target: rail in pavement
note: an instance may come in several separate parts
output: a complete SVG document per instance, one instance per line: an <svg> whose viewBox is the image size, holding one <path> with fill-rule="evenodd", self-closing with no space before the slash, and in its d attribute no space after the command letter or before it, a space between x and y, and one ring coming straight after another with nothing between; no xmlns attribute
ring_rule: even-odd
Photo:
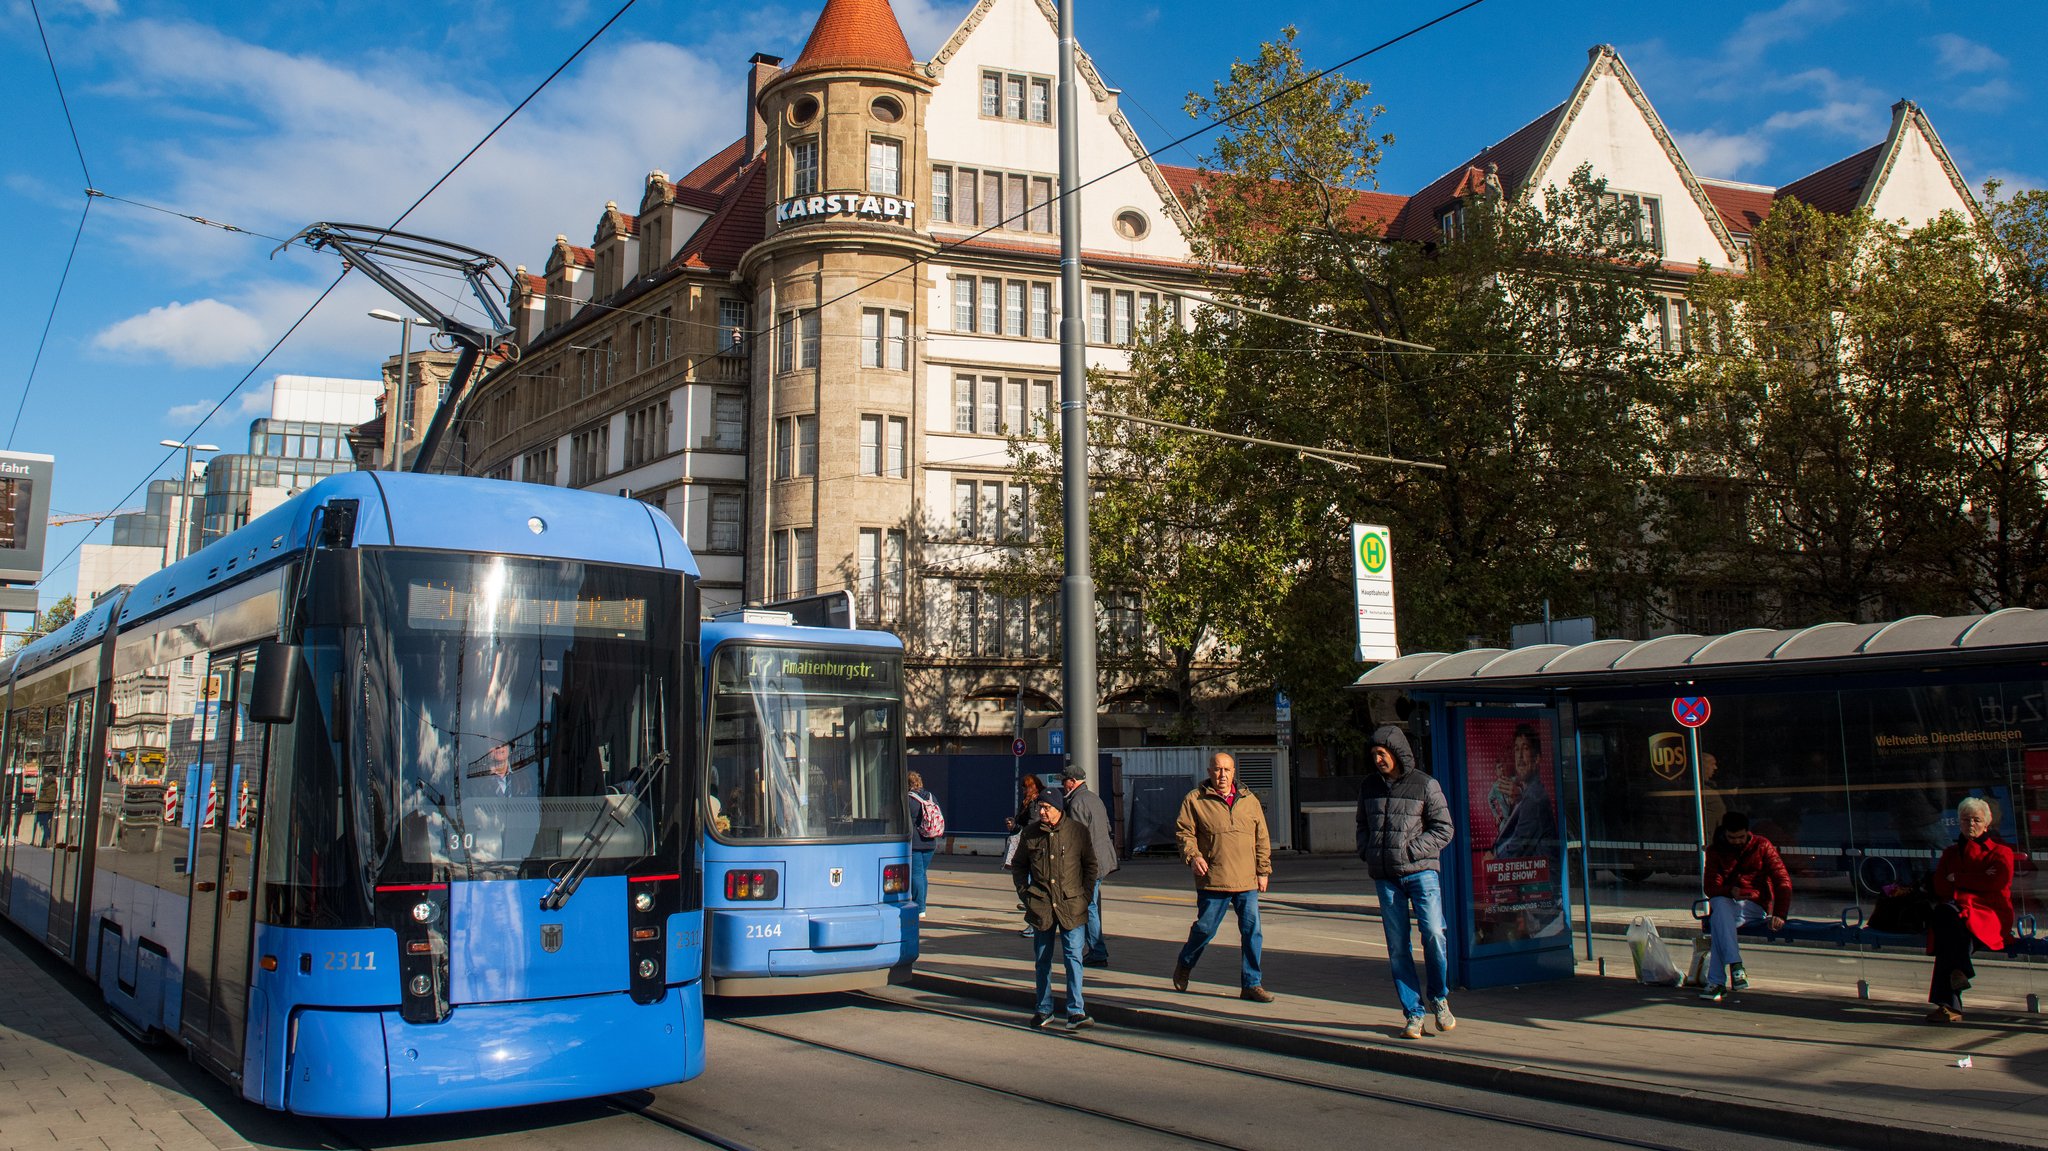
<svg viewBox="0 0 2048 1151"><path fill-rule="evenodd" d="M1404 1041L1377 919L1359 914L1369 884L1356 861L1282 855L1263 905L1264 982L1279 1000L1264 1006L1237 997L1238 937L1228 919L1182 995L1168 979L1194 904L1185 871L1174 860L1130 860L1104 889L1104 915L1112 966L1087 971L1088 1010L1106 1023L1208 1038L1275 1052L1588 1105L1828 1144L1866 1148L2048 1148L2048 1032L2037 1015L1970 1009L1965 1024L1943 1028L1921 1022L1924 1006L1905 1001L1860 1001L1797 978L1777 979L1751 959L1752 989L1720 1004L1701 1003L1691 991L1643 987L1617 974L1528 986L1453 993L1460 1026L1448 1034ZM940 856L933 864L931 910L915 982L919 987L1030 1009L1031 956L1007 877L991 859Z"/></svg>

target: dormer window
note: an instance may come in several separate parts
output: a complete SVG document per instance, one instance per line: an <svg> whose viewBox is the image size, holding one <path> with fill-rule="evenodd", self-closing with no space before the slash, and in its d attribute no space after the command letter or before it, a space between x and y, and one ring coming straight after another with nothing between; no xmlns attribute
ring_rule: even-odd
<svg viewBox="0 0 2048 1151"><path fill-rule="evenodd" d="M1603 197L1608 205L1620 204L1632 210L1633 226L1624 225L1622 236L1633 241L1645 243L1660 256L1665 252L1661 226L1661 203L1658 197L1629 192L1610 192Z"/></svg>
<svg viewBox="0 0 2048 1151"><path fill-rule="evenodd" d="M1460 238L1464 235L1466 220L1466 209L1462 203L1457 203L1440 211L1438 218L1439 231L1444 241L1452 241Z"/></svg>

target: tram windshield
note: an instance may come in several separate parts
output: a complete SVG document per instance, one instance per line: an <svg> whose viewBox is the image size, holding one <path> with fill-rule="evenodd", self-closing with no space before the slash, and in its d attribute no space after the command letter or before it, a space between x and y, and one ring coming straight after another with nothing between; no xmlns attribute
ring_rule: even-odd
<svg viewBox="0 0 2048 1151"><path fill-rule="evenodd" d="M656 852L676 833L670 816L680 774L670 769L680 728L681 667L680 582L675 576L567 561L384 552L364 556L361 700L372 854L389 881L392 865L431 865L437 873L472 877L551 876L568 861L590 861L600 874Z"/></svg>
<svg viewBox="0 0 2048 1151"><path fill-rule="evenodd" d="M716 652L712 680L711 770L707 778L707 805L715 834L729 840L853 838L901 838L907 834L901 719L901 657L872 650L731 645Z"/></svg>

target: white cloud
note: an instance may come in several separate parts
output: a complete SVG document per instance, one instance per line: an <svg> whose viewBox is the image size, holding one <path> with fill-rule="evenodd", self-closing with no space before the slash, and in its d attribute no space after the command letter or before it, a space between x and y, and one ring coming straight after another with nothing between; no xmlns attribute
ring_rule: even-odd
<svg viewBox="0 0 2048 1151"><path fill-rule="evenodd" d="M2019 90L2009 81L2002 77L1997 77L1962 92L1952 99L1956 106L1991 112L2000 112L2011 106L2020 96Z"/></svg>
<svg viewBox="0 0 2048 1151"><path fill-rule="evenodd" d="M213 367L252 357L268 344L263 325L258 317L217 299L207 298L188 303L172 302L118 322L101 331L93 340L94 348L121 356L164 359L180 367Z"/></svg>
<svg viewBox="0 0 2048 1151"><path fill-rule="evenodd" d="M1692 171L1701 178L1737 178L1761 165L1770 153L1770 141L1758 133L1724 134L1709 129L1694 133L1674 132L1673 137Z"/></svg>
<svg viewBox="0 0 2048 1151"><path fill-rule="evenodd" d="M1776 44L1804 39L1821 25L1832 21L1845 13L1848 6L1841 0L1790 0L1778 8L1746 17L1724 46L1731 56L1738 52L1760 55Z"/></svg>
<svg viewBox="0 0 2048 1151"><path fill-rule="evenodd" d="M107 18L120 15L120 5L118 0L68 0L64 6L76 8L96 17Z"/></svg>
<svg viewBox="0 0 2048 1151"><path fill-rule="evenodd" d="M937 0L897 0L892 6L914 57L920 60L927 60L940 49L966 16L972 5L960 3L942 3Z"/></svg>
<svg viewBox="0 0 2048 1151"><path fill-rule="evenodd" d="M2008 61L1993 49L1954 33L1944 33L1931 38L1937 50L1938 63L1943 72L1966 73L2001 71L2008 67Z"/></svg>

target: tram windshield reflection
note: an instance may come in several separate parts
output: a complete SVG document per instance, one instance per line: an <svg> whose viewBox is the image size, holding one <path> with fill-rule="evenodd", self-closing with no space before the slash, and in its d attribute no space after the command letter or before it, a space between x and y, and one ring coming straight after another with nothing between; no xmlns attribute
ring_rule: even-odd
<svg viewBox="0 0 2048 1151"><path fill-rule="evenodd" d="M901 661L873 650L796 648L747 645L722 648L714 660L712 745L707 801L716 835L731 840L854 838L901 838L907 834L901 723Z"/></svg>

